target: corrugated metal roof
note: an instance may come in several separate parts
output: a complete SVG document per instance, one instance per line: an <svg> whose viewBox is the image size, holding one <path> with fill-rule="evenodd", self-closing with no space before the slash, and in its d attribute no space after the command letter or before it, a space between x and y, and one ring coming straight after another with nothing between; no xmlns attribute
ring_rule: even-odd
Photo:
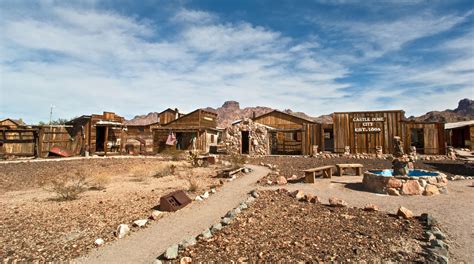
<svg viewBox="0 0 474 264"><path fill-rule="evenodd" d="M470 120L468 121L463 121L459 122L447 123L445 125L445 129L451 129L458 128L466 126L474 125L474 120Z"/></svg>

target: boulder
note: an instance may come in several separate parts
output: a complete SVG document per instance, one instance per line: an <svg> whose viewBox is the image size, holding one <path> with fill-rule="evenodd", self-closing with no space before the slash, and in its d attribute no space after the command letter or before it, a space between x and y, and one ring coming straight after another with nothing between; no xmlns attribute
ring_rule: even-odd
<svg viewBox="0 0 474 264"><path fill-rule="evenodd" d="M140 227L142 227L146 225L148 221L147 219L139 219L141 220L137 220L133 222L133 226Z"/></svg>
<svg viewBox="0 0 474 264"><path fill-rule="evenodd" d="M379 210L378 206L377 206L373 204L367 204L364 208L365 211L379 211Z"/></svg>
<svg viewBox="0 0 474 264"><path fill-rule="evenodd" d="M319 203L321 203L321 201L319 197L317 196L313 196L309 201L309 202L314 204Z"/></svg>
<svg viewBox="0 0 474 264"><path fill-rule="evenodd" d="M218 224L214 224L211 228L210 230L213 234L221 230L223 227L221 223L216 223Z"/></svg>
<svg viewBox="0 0 474 264"><path fill-rule="evenodd" d="M248 208L248 206L245 202L241 202L243 203L240 203L238 207L240 210L244 210Z"/></svg>
<svg viewBox="0 0 474 264"><path fill-rule="evenodd" d="M440 194L438 187L434 185L430 184L429 183L426 187L424 193L423 191L423 195L430 196Z"/></svg>
<svg viewBox="0 0 474 264"><path fill-rule="evenodd" d="M205 199L209 198L209 192L206 191L202 196L201 194L201 198Z"/></svg>
<svg viewBox="0 0 474 264"><path fill-rule="evenodd" d="M409 219L413 217L413 212L408 209L402 206L402 207L399 208L397 212L397 215L402 217L406 219Z"/></svg>
<svg viewBox="0 0 474 264"><path fill-rule="evenodd" d="M228 217L224 217L221 221L221 224L225 226L225 225L229 225L232 219Z"/></svg>
<svg viewBox="0 0 474 264"><path fill-rule="evenodd" d="M259 197L259 195L257 191L255 190L254 190L250 193L252 197L257 198Z"/></svg>
<svg viewBox="0 0 474 264"><path fill-rule="evenodd" d="M178 256L178 250L179 246L176 244L175 244L166 249L165 253L164 254L164 258L168 260L172 260L177 258Z"/></svg>
<svg viewBox="0 0 474 264"><path fill-rule="evenodd" d="M409 195L420 195L422 194L424 190L419 183L418 180L408 180L403 184L402 189L402 194Z"/></svg>
<svg viewBox="0 0 474 264"><path fill-rule="evenodd" d="M283 185L287 184L287 181L285 177L283 176L279 176L276 182L277 182L278 185Z"/></svg>
<svg viewBox="0 0 474 264"><path fill-rule="evenodd" d="M188 248L187 247L195 245L197 242L196 238L194 237L189 237L189 238L184 240L184 241L181 242L180 247L184 248Z"/></svg>
<svg viewBox="0 0 474 264"><path fill-rule="evenodd" d="M335 197L331 197L330 199L329 197L329 205L333 207L346 207L348 206L347 202L341 199Z"/></svg>
<svg viewBox="0 0 474 264"><path fill-rule="evenodd" d="M304 200L305 196L304 192L299 190L297 190L295 191L290 193L290 196L294 198L295 198L300 201L300 200Z"/></svg>
<svg viewBox="0 0 474 264"><path fill-rule="evenodd" d="M200 196L196 196L195 201L203 201L203 198Z"/></svg>
<svg viewBox="0 0 474 264"><path fill-rule="evenodd" d="M248 206L250 204L254 202L255 202L255 198L251 196L249 196L245 202Z"/></svg>
<svg viewBox="0 0 474 264"><path fill-rule="evenodd" d="M129 233L130 229L128 225L126 224L120 224L117 228L116 232L115 233L116 237L118 237L120 239L124 237Z"/></svg>
<svg viewBox="0 0 474 264"><path fill-rule="evenodd" d="M400 196L400 194L398 190L393 188L389 188L386 190L387 194L394 196Z"/></svg>
<svg viewBox="0 0 474 264"><path fill-rule="evenodd" d="M389 178L388 181L385 186L387 187L385 188L393 188L397 189L402 187L402 183L401 180L393 178Z"/></svg>
<svg viewBox="0 0 474 264"><path fill-rule="evenodd" d="M212 237L212 233L211 233L210 229L207 229L201 233L201 236L206 239L208 239Z"/></svg>

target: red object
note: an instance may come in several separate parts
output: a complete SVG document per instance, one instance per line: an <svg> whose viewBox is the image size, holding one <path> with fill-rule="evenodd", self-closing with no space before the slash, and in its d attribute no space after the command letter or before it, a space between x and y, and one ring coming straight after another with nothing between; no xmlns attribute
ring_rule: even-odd
<svg viewBox="0 0 474 264"><path fill-rule="evenodd" d="M57 146L53 146L50 150L49 152L59 156L65 157L69 157L73 155L71 151L67 149Z"/></svg>
<svg viewBox="0 0 474 264"><path fill-rule="evenodd" d="M160 199L160 203L159 207L161 211L166 211L171 212L176 211L186 206L187 205L192 201L182 190L178 190L178 191L173 192L161 197Z"/></svg>

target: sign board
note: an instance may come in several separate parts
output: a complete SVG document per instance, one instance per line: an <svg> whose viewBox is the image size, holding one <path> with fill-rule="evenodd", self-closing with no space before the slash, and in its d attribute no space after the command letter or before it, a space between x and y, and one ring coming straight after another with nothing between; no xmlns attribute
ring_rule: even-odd
<svg viewBox="0 0 474 264"><path fill-rule="evenodd" d="M351 119L354 124L354 132L357 133L378 133L382 131L382 127L378 125L386 121L384 117L370 117L358 116Z"/></svg>

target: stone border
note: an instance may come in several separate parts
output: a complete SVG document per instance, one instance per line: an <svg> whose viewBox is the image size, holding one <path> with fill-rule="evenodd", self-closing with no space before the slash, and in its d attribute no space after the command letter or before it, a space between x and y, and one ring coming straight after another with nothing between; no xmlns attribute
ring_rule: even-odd
<svg viewBox="0 0 474 264"><path fill-rule="evenodd" d="M236 207L227 212L225 216L217 223L208 228L199 234L187 238L182 241L178 244L174 244L167 248L163 254L157 257L154 263L157 264L163 263L163 261L167 261L176 260L179 254L179 250L192 246L196 244L198 240L206 239L210 239L215 234L224 228L232 222L236 217L239 214L244 210L248 209L255 201L259 196L258 192L256 190L252 190L244 201L243 201ZM182 263L191 263L192 259L188 257L184 257L179 261Z"/></svg>
<svg viewBox="0 0 474 264"><path fill-rule="evenodd" d="M384 176L373 173L367 170L364 174L362 183L366 189L372 192L392 195L396 196L403 195L422 195L429 196L443 193L443 194L447 193L447 185L448 181L447 176L443 173L436 171L437 176L419 176L415 177L405 176ZM424 170L419 170L432 173L434 172Z"/></svg>
<svg viewBox="0 0 474 264"><path fill-rule="evenodd" d="M431 215L427 213L422 213L419 219L424 222L426 230L424 236L429 245L427 248L427 261L439 263L449 263L449 246L446 241L447 239L445 234L437 227L438 221Z"/></svg>

